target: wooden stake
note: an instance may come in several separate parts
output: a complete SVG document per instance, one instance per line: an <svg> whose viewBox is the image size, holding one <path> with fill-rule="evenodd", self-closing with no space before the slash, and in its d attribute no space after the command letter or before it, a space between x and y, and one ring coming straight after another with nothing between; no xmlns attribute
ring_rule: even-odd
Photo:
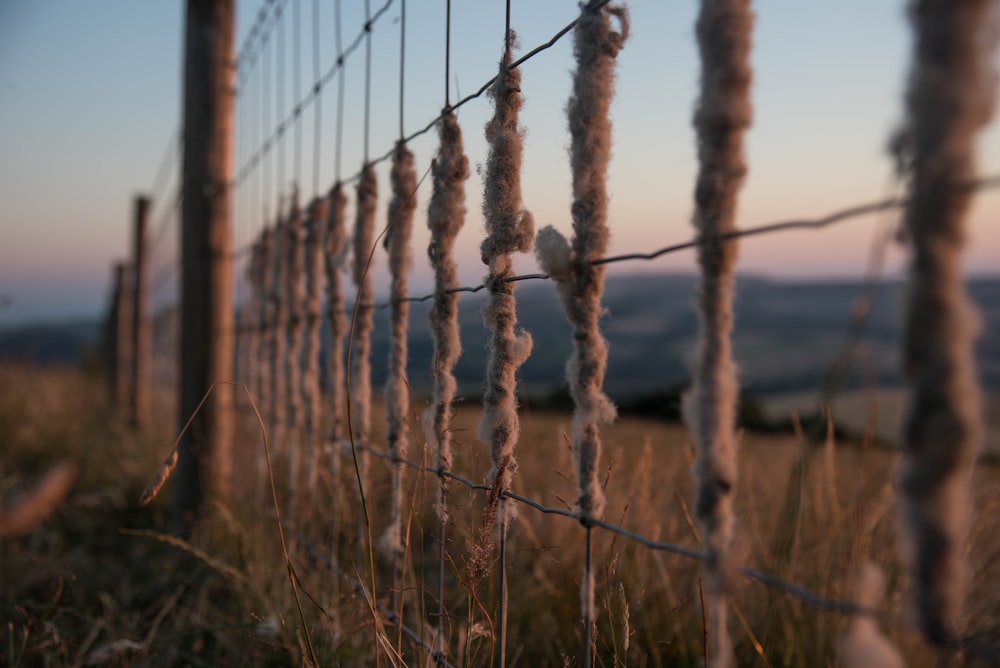
<svg viewBox="0 0 1000 668"><path fill-rule="evenodd" d="M149 428L151 413L153 335L149 293L149 260L148 225L150 202L149 197L137 196L134 201L133 239L132 322L132 348L129 408L129 418L133 427L141 432Z"/></svg>
<svg viewBox="0 0 1000 668"><path fill-rule="evenodd" d="M188 0L186 19L182 240L180 420L191 418L202 399L217 381L232 379L233 307L232 303L231 234L232 115L234 92L234 63L233 50L234 0ZM180 443L178 468L175 477L174 510L175 530L182 536L190 535L208 500L226 503L230 494L232 415L232 386L215 386Z"/></svg>

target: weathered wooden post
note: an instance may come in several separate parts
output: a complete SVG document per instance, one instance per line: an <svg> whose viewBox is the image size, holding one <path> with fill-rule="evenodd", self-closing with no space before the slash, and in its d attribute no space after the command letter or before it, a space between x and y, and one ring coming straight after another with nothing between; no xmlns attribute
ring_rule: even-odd
<svg viewBox="0 0 1000 668"><path fill-rule="evenodd" d="M130 309L127 297L128 264L120 261L114 264L112 274L113 287L106 333L109 397L112 410L119 415L124 415L128 402L128 397L130 362L130 329L131 324Z"/></svg>
<svg viewBox="0 0 1000 668"><path fill-rule="evenodd" d="M152 366L152 321L149 298L149 260L148 223L150 198L138 195L134 200L132 284L131 378L129 404L129 418L133 427L141 431L149 428L151 414Z"/></svg>
<svg viewBox="0 0 1000 668"><path fill-rule="evenodd" d="M230 494L232 411L232 387L213 384L232 379L233 308L232 303L230 201L234 83L233 33L235 0L188 0L186 19L182 236L180 423L193 419L180 444L174 496L174 529L182 536L190 535L207 499L226 502ZM198 404L210 393L200 409Z"/></svg>

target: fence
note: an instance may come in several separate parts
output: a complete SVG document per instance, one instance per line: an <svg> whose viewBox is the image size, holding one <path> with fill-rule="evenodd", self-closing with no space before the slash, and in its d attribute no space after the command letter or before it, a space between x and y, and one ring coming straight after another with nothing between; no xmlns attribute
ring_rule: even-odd
<svg viewBox="0 0 1000 668"><path fill-rule="evenodd" d="M624 8L595 0L549 38L517 57L508 2L498 74L452 103L452 3L444 11L444 108L408 132L407 73L410 61L407 4L389 0L374 11L367 1L351 42L344 43L340 2L334 3L335 49L326 60L319 2L307 12L311 38L303 38L303 2L271 0L257 14L237 57L235 207L237 279L237 379L247 384L259 405L281 469L288 473L282 510L293 513L317 493L322 465L341 479L339 452L350 452L358 495L357 552L351 569L318 548L320 537L301 534L296 539L365 598L373 596L380 614L437 662L447 664L450 649L444 644L446 541L453 519L449 498L455 484L486 493L478 543L468 556L470 573L486 574L496 558L495 664L505 665L508 536L517 505L579 521L585 560L581 577L582 665L593 665L595 618L592 533L605 530L651 550L670 552L702 562L708 579L706 660L717 667L732 664L728 594L740 577L753 579L821 609L884 620L876 603L829 599L774 575L741 565L734 548L736 378L729 344L737 238L801 228L820 228L877 212L902 210L914 254L906 358L917 409L907 425L902 499L917 565L917 617L925 637L942 651L973 650L960 636L962 549L968 502L955 500L955 486L969 474L981 425L971 352L971 332L958 263L963 214L974 191L1000 186L1000 177L977 179L972 160L974 137L991 112L990 53L965 36L973 34L991 9L986 1L960 9L918 1L912 17L917 43L908 87L908 123L898 146L910 194L847 208L821 217L737 228L735 202L744 177L743 134L750 125L750 41L753 19L747 1L705 0L696 26L702 70L695 124L699 156L694 239L647 252L608 256L608 168L615 61L633 27ZM602 392L607 353L599 322L605 268L611 264L652 260L684 249L696 249L701 269L698 310L701 323L691 399L684 412L697 448L695 514L704 539L703 550L652 539L603 519L605 501L599 477L602 426L614 420L614 408ZM519 366L531 353L531 335L517 327L515 285L526 280L553 280L575 334L567 378L576 407L571 432L579 497L573 509L554 508L514 492L519 421L515 380ZM576 63L569 113L573 235L569 240L550 226L536 233L521 193L522 146L522 67L573 34ZM456 387L453 369L461 349L456 317L459 293L487 291L484 319L491 335L479 436L493 464L486 484L455 473L451 426ZM403 622L403 561L407 554L405 469L437 477L438 611L418 623L435 627L433 638ZM479 285L461 286L454 258L457 235L467 215L465 185L471 171L457 112L488 93L495 113L486 128L488 154L481 168L486 236L479 249L489 276ZM409 303L429 300L434 345L432 398L420 424L433 464L406 456L418 436L411 433L406 338ZM391 349L385 401L386 449L378 448L372 436L371 335L376 308L390 309ZM375 39L398 38L399 62L382 57L382 69L398 76L398 133L374 131ZM163 258L151 281L159 314L172 299L176 251L161 242L182 207L179 187L162 210L153 244ZM412 297L409 286L418 195L429 190L427 251L434 279L434 291ZM391 516L381 542L372 536L370 457L385 459L391 465ZM389 255L389 299L377 303L373 278L380 240ZM375 167L391 161L391 194L384 228L377 223L379 177ZM344 175L346 127L360 127L360 172ZM440 145L425 171L408 146L436 129ZM516 273L513 256L534 246L543 272ZM180 144L172 141L152 192L159 202ZM376 582L375 543L391 562L389 585ZM336 82L332 157L326 153L329 89ZM154 375L169 387L176 362L160 354ZM168 315L161 315L157 348L175 348ZM364 59L358 105L346 91L347 76L360 68ZM348 185L356 183L353 234L348 234ZM348 268L357 293L352 305L344 295L343 275ZM312 150L309 203L304 196L306 150ZM386 153L371 153L371 141L392 136ZM327 195L320 190L331 171L333 185ZM330 336L321 342L324 319Z"/></svg>

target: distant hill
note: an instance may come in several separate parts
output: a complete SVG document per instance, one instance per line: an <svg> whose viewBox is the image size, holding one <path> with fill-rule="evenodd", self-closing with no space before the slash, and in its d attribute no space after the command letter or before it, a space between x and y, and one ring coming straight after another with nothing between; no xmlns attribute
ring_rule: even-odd
<svg viewBox="0 0 1000 668"><path fill-rule="evenodd" d="M845 341L852 306L865 289L860 281L781 281L743 275L737 279L735 353L743 385L755 393L782 393L819 387ZM697 279L691 275L641 274L608 277L602 328L610 344L606 388L613 397L625 398L685 383L698 322L693 307ZM565 362L573 345L570 330L550 281L520 283L516 292L520 325L534 337L534 351L519 373L524 392L538 396L548 393L564 384ZM846 386L858 386L867 378L889 387L901 384L899 352L904 285L890 280L881 286ZM0 329L0 359L27 359L42 363L80 361L81 355L99 345L100 327L97 322L76 322L59 325L39 325ZM484 293L460 296L460 323L464 351L455 371L464 395L472 397L480 393L486 360L487 335L480 313ZM981 379L987 387L1000 391L1000 279L978 279L970 282L969 291L982 312L983 328L977 350ZM426 392L432 383L429 368L433 347L427 317L429 303L418 303L411 307L409 378L415 392ZM377 387L385 381L388 350L388 310L378 309L373 344L373 380ZM158 350L178 339L158 330ZM176 322L173 318L163 317L160 322Z"/></svg>
<svg viewBox="0 0 1000 668"><path fill-rule="evenodd" d="M860 281L790 282L741 275L737 287L734 345L742 384L755 393L775 393L816 387L824 380L846 339L852 307L865 288ZM610 345L606 389L614 397L627 397L685 383L689 376L689 362L697 329L694 301L697 279L690 275L646 274L608 277L605 296L606 313L601 327ZM572 336L551 282L521 283L516 291L519 323L534 339L534 350L520 372L521 385L530 394L545 393L561 385L565 376L565 362L572 348ZM846 379L846 386L856 386L868 378L886 386L901 384L900 342L904 288L901 282L885 282L879 289L852 372ZM981 379L989 388L1000 388L1000 288L1000 279L972 280L969 291L982 310L984 334L977 345ZM460 304L460 322L464 352L455 370L461 387L469 394L480 390L486 358L487 335L480 313L485 294L463 295ZM419 391L429 387L432 344L427 318L428 304L415 304L411 310L409 375L412 386ZM377 311L373 346L375 383L384 382L388 350L386 310Z"/></svg>
<svg viewBox="0 0 1000 668"><path fill-rule="evenodd" d="M102 326L96 321L74 321L61 323L27 324L0 328L0 361L16 361L27 362L39 365L62 364L80 364L83 360L96 354L100 343Z"/></svg>

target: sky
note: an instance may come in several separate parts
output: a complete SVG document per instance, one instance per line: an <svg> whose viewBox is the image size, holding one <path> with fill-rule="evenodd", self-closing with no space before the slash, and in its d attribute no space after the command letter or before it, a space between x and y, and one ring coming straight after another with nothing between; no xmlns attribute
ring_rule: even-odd
<svg viewBox="0 0 1000 668"><path fill-rule="evenodd" d="M98 316L107 306L112 264L129 253L132 201L137 194L153 195L155 306L166 305L175 295L178 225L173 199L178 178L177 139L182 107L183 2L51 0L0 4L0 324ZM746 156L750 171L739 202L739 226L821 216L844 207L900 194L885 147L901 116L910 40L903 2L763 0L756 4L753 61L754 124L747 136ZM632 0L630 37L619 57L613 110L614 146L609 178L611 254L650 250L689 239L696 160L692 121L699 71L693 27L698 4L692 0ZM317 79L314 54L318 54L320 76L336 64L335 0L287 0L286 9L250 70L244 68L236 104L235 166L241 168ZM525 149L522 177L525 203L539 227L550 224L569 234L570 177L565 113L573 68L571 34L523 66ZM234 244L244 249L275 214L279 198L297 182L306 198L327 191L337 177L338 80L335 76L256 169L249 171L234 193ZM741 245L739 271L781 279L858 278L864 276L875 231L896 221L885 215L854 220L824 231L792 232L749 239ZM407 2L402 124L407 134L426 126L445 105L445 1ZM503 39L505 3L466 0L452 3L451 102L477 89L495 74ZM373 26L368 156L384 155L399 137L401 0L395 0ZM467 184L469 214L457 245L460 279L468 285L480 282L485 272L477 251L484 231L480 207L486 146L483 130L492 110L484 95L458 111L473 172ZM340 177L356 175L365 158L364 45L345 62ZM576 0L512 0L511 19L523 53L545 42L577 15ZM996 273L1000 263L1000 192L980 194L971 213L966 268L972 274ZM418 293L431 288L425 212L430 190L429 178L418 189L411 290ZM694 254L687 250L654 261L616 265L611 272L695 271ZM1000 173L1000 134L994 122L980 137L980 173ZM342 44L350 44L364 23L364 2L342 0ZM237 51L243 46L263 3L237 0ZM437 145L432 131L411 142L419 175L426 173ZM379 224L386 222L388 163L379 165ZM384 252L378 250L373 271L379 293L388 285ZM887 271L898 275L905 265L904 249L892 247ZM516 258L519 272L537 269L531 254ZM385 1L371 0L373 13Z"/></svg>

